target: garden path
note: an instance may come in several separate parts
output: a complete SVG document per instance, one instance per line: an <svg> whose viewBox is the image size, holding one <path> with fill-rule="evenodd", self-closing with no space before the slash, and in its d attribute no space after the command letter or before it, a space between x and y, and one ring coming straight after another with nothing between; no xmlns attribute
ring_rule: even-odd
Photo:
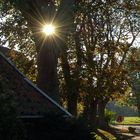
<svg viewBox="0 0 140 140"><path fill-rule="evenodd" d="M122 138L123 136L127 136L130 137L126 140L140 140L140 125L114 125L113 127L118 129L120 131L118 133L122 134ZM128 130L129 127L136 128L136 133L130 133Z"/></svg>

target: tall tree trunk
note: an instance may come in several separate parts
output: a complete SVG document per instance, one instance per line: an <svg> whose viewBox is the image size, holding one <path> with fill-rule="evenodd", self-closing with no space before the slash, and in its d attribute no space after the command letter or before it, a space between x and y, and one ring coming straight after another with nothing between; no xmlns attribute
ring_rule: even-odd
<svg viewBox="0 0 140 140"><path fill-rule="evenodd" d="M88 122L91 127L101 127L105 128L107 126L107 122L105 120L105 108L107 101L104 101L102 100L97 99L91 102L92 103L87 102L85 106L86 106L84 112L84 116Z"/></svg>
<svg viewBox="0 0 140 140"><path fill-rule="evenodd" d="M105 119L105 107L107 102L103 100L98 100L98 110L97 108L98 112L97 114L98 114L97 120L97 124L99 127L106 128L107 127L107 123Z"/></svg>
<svg viewBox="0 0 140 140"><path fill-rule="evenodd" d="M136 93L136 102L138 111L138 115L140 118L140 92L138 90Z"/></svg>
<svg viewBox="0 0 140 140"><path fill-rule="evenodd" d="M70 92L70 96L68 96L67 103L68 101L67 108L68 106L68 111L75 116L77 116L77 99L78 97L76 92Z"/></svg>
<svg viewBox="0 0 140 140"><path fill-rule="evenodd" d="M63 54L61 56L61 63L64 76L64 77L66 84L66 88L67 94L66 92L67 96L67 108L69 112L75 116L77 115L77 104L78 94L78 90L77 83L76 85L74 79L72 79L70 72L70 68L67 57L67 49L64 47L63 52ZM64 46L66 45L62 45Z"/></svg>
<svg viewBox="0 0 140 140"><path fill-rule="evenodd" d="M83 115L85 119L89 124L91 127L96 127L97 117L96 119L97 113L97 107L98 103L97 105L97 100L92 101L91 103L87 100L85 104L85 106L84 110Z"/></svg>
<svg viewBox="0 0 140 140"><path fill-rule="evenodd" d="M37 55L37 64L38 68L37 83L38 87L48 94L51 97L58 102L59 102L59 90L58 86L57 69L58 53L56 50L58 49L54 47L56 44L50 39L51 40L46 40L46 42L40 48L40 50Z"/></svg>

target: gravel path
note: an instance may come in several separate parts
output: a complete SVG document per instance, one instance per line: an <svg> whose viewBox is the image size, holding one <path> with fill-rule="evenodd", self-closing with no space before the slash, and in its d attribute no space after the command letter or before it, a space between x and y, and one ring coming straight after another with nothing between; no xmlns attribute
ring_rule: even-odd
<svg viewBox="0 0 140 140"><path fill-rule="evenodd" d="M116 129L120 129L119 130L122 135L127 135L125 136L131 137L127 140L140 140L140 125L115 125L112 127L118 128ZM128 129L129 127L136 128L137 132L136 130L137 133L136 134L132 133L134 134L130 133L129 133Z"/></svg>
<svg viewBox="0 0 140 140"><path fill-rule="evenodd" d="M129 140L140 140L140 136L134 136L134 137Z"/></svg>

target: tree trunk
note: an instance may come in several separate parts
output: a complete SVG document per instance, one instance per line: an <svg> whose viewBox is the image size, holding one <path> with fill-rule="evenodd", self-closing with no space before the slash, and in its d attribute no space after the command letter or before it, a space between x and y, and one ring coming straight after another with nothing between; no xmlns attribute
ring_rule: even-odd
<svg viewBox="0 0 140 140"><path fill-rule="evenodd" d="M105 128L107 127L107 123L105 119L105 107L107 102L102 100L98 100L98 111L97 115L98 113L97 118L97 123L98 127Z"/></svg>
<svg viewBox="0 0 140 140"><path fill-rule="evenodd" d="M46 40L46 41L43 46L41 46L39 51L38 53L37 60L38 72L37 79L37 83L38 87L48 94L51 97L56 101L59 102L59 90L58 86L57 69L57 65L58 55L55 47L55 43L53 43L51 39L50 40Z"/></svg>
<svg viewBox="0 0 140 140"><path fill-rule="evenodd" d="M78 96L77 98L77 93L72 93L71 91L70 95L71 94L68 98L67 100L68 104L67 103L68 111L75 116L77 116L77 100Z"/></svg>
<svg viewBox="0 0 140 140"><path fill-rule="evenodd" d="M91 127L97 127L101 128L99 127L103 128L107 127L107 122L105 120L105 108L107 101L103 101L98 99L93 101L91 101L93 102L89 104L88 101L85 106L86 106L84 110L84 116L88 122Z"/></svg>
<svg viewBox="0 0 140 140"><path fill-rule="evenodd" d="M140 118L140 94L137 90L136 97L136 102L138 111L138 115Z"/></svg>
<svg viewBox="0 0 140 140"><path fill-rule="evenodd" d="M66 84L66 88L67 94L66 92L67 96L66 94L67 98L67 108L69 112L75 116L77 115L77 105L78 91L78 87L74 80L71 78L70 69L70 68L67 57L67 51L65 47L62 48L64 48L63 50L63 54L61 56L61 64L64 76L64 77ZM65 44L61 46L66 46Z"/></svg>
<svg viewBox="0 0 140 140"><path fill-rule="evenodd" d="M95 100L90 103L87 101L86 101L84 110L83 115L84 118L88 123L91 127L96 127L96 123L97 119L96 117L97 113L97 101Z"/></svg>

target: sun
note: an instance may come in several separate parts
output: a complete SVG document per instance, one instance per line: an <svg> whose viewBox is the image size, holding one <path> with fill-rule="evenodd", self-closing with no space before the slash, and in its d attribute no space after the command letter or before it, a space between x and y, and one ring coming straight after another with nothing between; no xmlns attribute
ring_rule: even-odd
<svg viewBox="0 0 140 140"><path fill-rule="evenodd" d="M55 29L54 25L50 24L47 24L43 26L43 32L47 35L45 36L50 36L54 34L55 34Z"/></svg>

